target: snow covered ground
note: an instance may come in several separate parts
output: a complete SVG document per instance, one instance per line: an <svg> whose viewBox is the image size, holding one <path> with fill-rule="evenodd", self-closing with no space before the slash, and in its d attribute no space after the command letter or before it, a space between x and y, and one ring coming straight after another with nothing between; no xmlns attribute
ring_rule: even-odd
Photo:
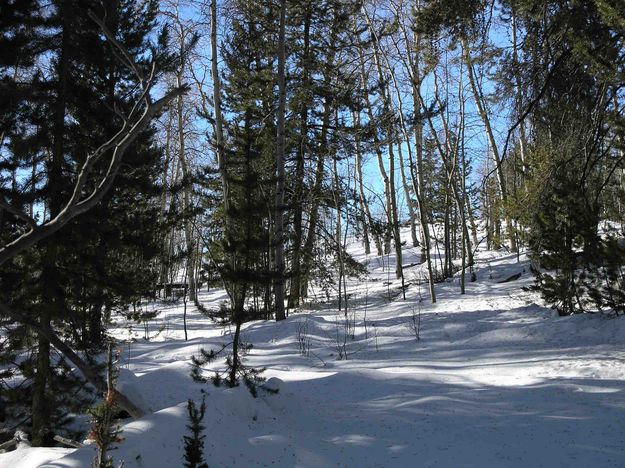
<svg viewBox="0 0 625 468"><path fill-rule="evenodd" d="M477 255L477 282L467 282L467 295L460 296L458 280L437 285L438 303L430 304L426 287L415 284L422 275L420 265L407 269L406 281L412 283L403 302L387 258L366 257L356 243L350 248L360 261L369 263L369 279L349 282L349 317L354 326L346 335L344 313L337 313L335 298L322 303L323 294L302 313L293 314L281 323L257 321L244 325L244 340L255 345L245 364L267 367L264 375L281 388L277 395L261 390L256 400L244 388L226 389L193 382L189 376L190 358L202 348L217 348L230 332L188 307L189 340L185 342L182 327L182 304L168 306L150 326L151 341L139 340L123 347L121 382L129 393L140 395L153 414L123 426L124 441L112 454L116 461L124 460L124 467L182 467L187 398L200 401L202 389L207 393L205 454L209 467L257 466L340 467L625 467L625 320L596 315L561 318L543 306L537 296L520 288L532 282L526 260L508 254L482 251ZM0 455L0 467L88 467L93 457L92 447L80 449L27 449ZM212 308L225 298L223 292L202 293L201 301ZM135 326L132 333L120 327L119 337L144 336L142 326ZM406 246L404 264L417 262L417 250ZM420 341L410 327L413 316L420 313ZM497 282L521 271L521 279L505 283ZM345 349L348 359L338 359Z"/></svg>

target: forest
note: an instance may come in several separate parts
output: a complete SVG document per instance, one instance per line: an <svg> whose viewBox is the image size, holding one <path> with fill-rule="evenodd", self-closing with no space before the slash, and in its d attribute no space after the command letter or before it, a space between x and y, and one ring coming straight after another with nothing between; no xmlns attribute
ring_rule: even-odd
<svg viewBox="0 0 625 468"><path fill-rule="evenodd" d="M625 54L625 1L607 0L5 0L0 3L0 466L186 466L618 466L625 463L625 353Z"/></svg>

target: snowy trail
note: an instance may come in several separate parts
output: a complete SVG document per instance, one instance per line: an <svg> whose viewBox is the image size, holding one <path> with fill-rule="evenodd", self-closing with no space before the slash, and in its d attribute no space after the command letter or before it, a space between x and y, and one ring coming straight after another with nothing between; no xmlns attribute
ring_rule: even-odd
<svg viewBox="0 0 625 468"><path fill-rule="evenodd" d="M206 319L193 309L189 309L189 342L183 340L181 307L173 307L162 314L163 331L150 342L140 341L125 348L122 361L130 387L140 393L154 414L124 426L125 441L112 455L129 467L181 467L187 398L200 399L200 389L207 390L206 455L209 466L388 467L436 466L447 467L625 467L625 320L596 315L559 318L539 304L538 297L520 288L531 283L530 273L523 273L520 280L501 284L496 282L528 266L509 255L479 252L476 283L467 283L467 295L460 296L457 280L437 286L439 303L432 305L425 297L421 312L421 340L417 342L407 326L418 303L418 288L410 287L406 300L387 301L388 291L399 286L380 266L372 269L369 280L349 284L355 316L354 338L346 341L348 359L338 360L337 335L342 339L342 314L337 314L335 303L319 304L309 313L294 314L282 323L256 322L245 325L244 339L254 344L246 364L266 367L265 376L283 380L277 396L261 391L259 399L252 399L244 388L220 389L190 381L188 359L202 347L217 347L225 330ZM87 448L53 455L42 454L39 462L48 467L88 467L93 451ZM38 466L31 461L22 463L0 454L0 467ZM222 294L203 292L202 301L215 307ZM298 332L305 336L311 353L299 354ZM417 278L417 265L407 273ZM361 262L366 258L353 247Z"/></svg>

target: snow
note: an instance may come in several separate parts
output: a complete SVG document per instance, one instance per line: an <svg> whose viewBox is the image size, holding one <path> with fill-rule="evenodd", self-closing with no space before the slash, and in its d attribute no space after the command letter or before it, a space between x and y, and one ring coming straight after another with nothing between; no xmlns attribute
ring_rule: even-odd
<svg viewBox="0 0 625 468"><path fill-rule="evenodd" d="M181 467L184 435L188 434L186 400L192 397L198 404L206 393L205 455L208 466L346 467L460 467L625 467L625 320L597 314L561 318L544 306L536 294L521 289L532 282L526 258L499 252L478 251L475 283L466 282L467 294L460 296L458 279L437 286L438 303L430 304L426 285L414 284L423 274L422 265L409 268L405 280L412 283L404 302L398 294L400 282L394 279L394 257L365 256L357 242L349 250L362 262L369 262L370 278L348 282L350 319L356 324L345 339L344 316L336 311L336 297L328 302L322 293L301 313L293 314L283 322L256 321L243 325L243 339L254 344L245 364L266 367L267 387L279 393L260 390L257 400L243 387L229 389L196 383L189 378L190 359L201 347L217 349L232 331L212 322L188 306L189 341L183 341L182 304L165 306L150 328L151 340L128 343L123 347L121 383L134 395L141 395L141 405L155 412L123 426L123 442L111 453L116 461L124 460L124 467ZM88 467L93 457L93 446L80 449L28 449L0 455L0 467ZM215 308L225 297L223 291L202 292L202 303ZM421 338L418 342L409 326L413 313L421 313ZM130 332L120 324L119 338L143 337L142 325ZM406 246L404 264L417 263L418 250ZM521 279L502 284L497 282L521 271ZM348 359L338 359L343 343ZM299 337L306 344L304 356L300 353Z"/></svg>
<svg viewBox="0 0 625 468"><path fill-rule="evenodd" d="M15 450L4 454L0 454L0 467L4 468L19 467L32 467L45 466L49 463L60 458L69 453L74 452L74 449L55 448L36 448L24 448L19 450Z"/></svg>

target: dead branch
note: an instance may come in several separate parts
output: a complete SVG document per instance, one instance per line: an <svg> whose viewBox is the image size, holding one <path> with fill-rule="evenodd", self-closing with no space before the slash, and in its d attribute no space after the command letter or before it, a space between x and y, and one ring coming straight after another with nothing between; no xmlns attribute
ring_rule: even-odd
<svg viewBox="0 0 625 468"><path fill-rule="evenodd" d="M69 447L76 448L81 448L85 445L81 443L67 438L65 438L59 435L54 435L53 439L58 442Z"/></svg>
<svg viewBox="0 0 625 468"><path fill-rule="evenodd" d="M152 103L148 102L140 116L131 115L117 134L90 154L83 165L74 186L73 194L56 217L31 229L13 241L0 248L0 265L11 259L36 243L56 232L77 216L84 213L92 208L101 200L111 187L118 172L123 155L126 150L143 130L147 127L156 114L172 100L182 94L187 93L188 85L182 85L167 92L163 97ZM83 189L86 184L93 166L111 149L112 153L107 173L88 196L83 195Z"/></svg>

